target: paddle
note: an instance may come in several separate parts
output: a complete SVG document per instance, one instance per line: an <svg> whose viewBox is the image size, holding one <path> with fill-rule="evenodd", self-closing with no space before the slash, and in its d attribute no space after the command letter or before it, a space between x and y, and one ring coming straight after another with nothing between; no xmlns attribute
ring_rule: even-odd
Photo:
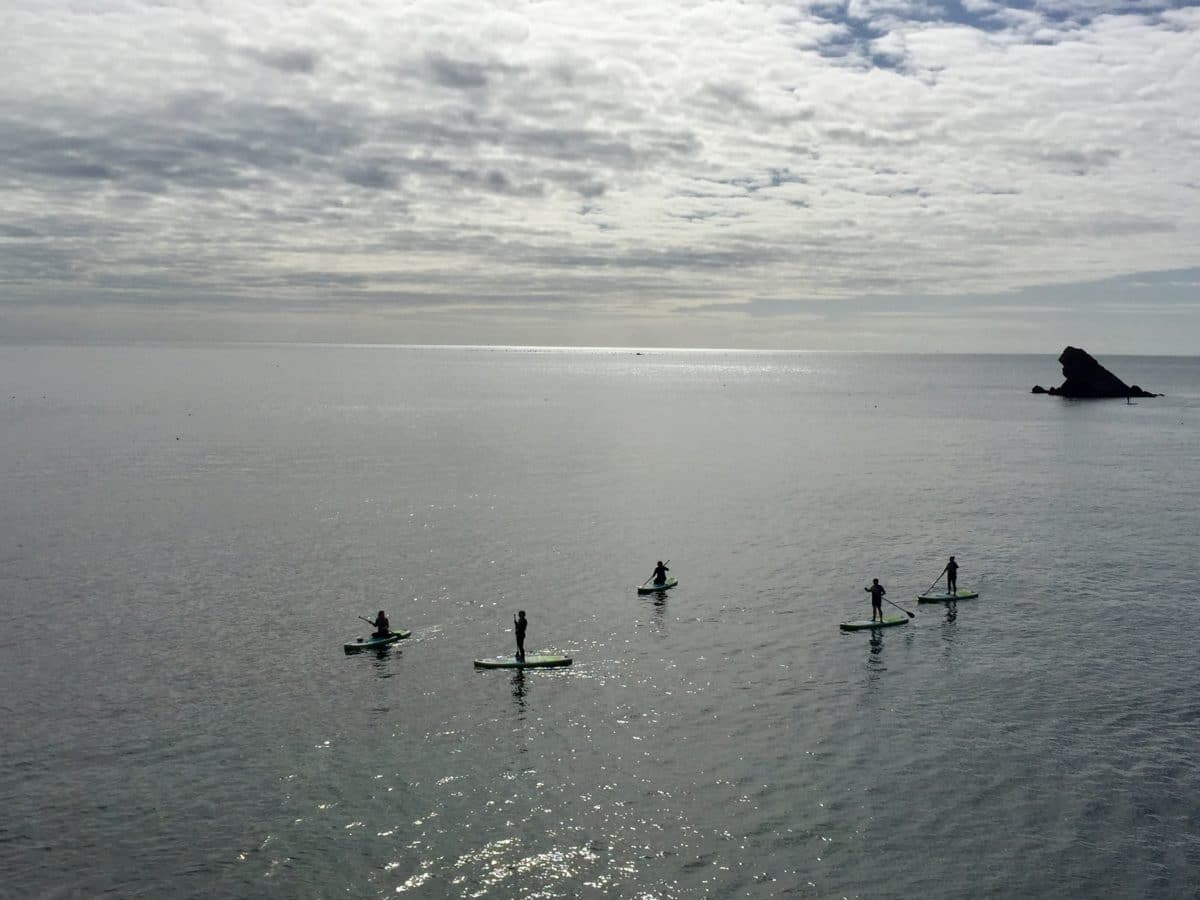
<svg viewBox="0 0 1200 900"><path fill-rule="evenodd" d="M375 626L375 622L371 620L361 616L356 616L374 627ZM390 629L389 630L388 635L395 633Z"/></svg>
<svg viewBox="0 0 1200 900"><path fill-rule="evenodd" d="M928 594L935 587L942 576L947 570L948 566L943 568L943 569L935 579L928 589L923 593Z"/></svg>
<svg viewBox="0 0 1200 900"><path fill-rule="evenodd" d="M907 615L910 619L915 618L915 614L905 609L892 601L885 596L883 596L880 598L899 609Z"/></svg>
<svg viewBox="0 0 1200 900"><path fill-rule="evenodd" d="M645 580L641 586L643 587L655 576L653 572L652 575ZM664 564L665 567L670 561L669 558Z"/></svg>

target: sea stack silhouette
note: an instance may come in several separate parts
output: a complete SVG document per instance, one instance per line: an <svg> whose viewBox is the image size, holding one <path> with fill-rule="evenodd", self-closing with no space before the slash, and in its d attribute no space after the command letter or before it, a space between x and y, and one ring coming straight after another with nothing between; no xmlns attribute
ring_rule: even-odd
<svg viewBox="0 0 1200 900"><path fill-rule="evenodd" d="M1145 398L1161 396L1144 390L1137 385L1127 385L1100 364L1083 349L1067 346L1059 357L1065 379L1061 387L1045 389L1040 385L1033 386L1032 393L1043 394L1079 399L1126 398Z"/></svg>

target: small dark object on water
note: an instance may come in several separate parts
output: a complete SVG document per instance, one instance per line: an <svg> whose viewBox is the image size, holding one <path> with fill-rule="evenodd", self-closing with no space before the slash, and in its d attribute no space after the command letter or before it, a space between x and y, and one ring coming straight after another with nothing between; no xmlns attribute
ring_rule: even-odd
<svg viewBox="0 0 1200 900"><path fill-rule="evenodd" d="M1045 389L1040 385L1035 385L1031 392L1035 394L1044 394L1079 399L1120 398L1148 398L1162 395L1145 391L1137 385L1127 385L1101 365L1084 350L1068 346L1059 357L1065 379L1061 387Z"/></svg>

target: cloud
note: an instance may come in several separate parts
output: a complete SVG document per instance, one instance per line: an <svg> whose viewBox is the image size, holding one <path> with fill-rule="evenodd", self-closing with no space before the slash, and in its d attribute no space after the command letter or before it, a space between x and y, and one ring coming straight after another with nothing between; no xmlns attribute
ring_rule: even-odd
<svg viewBox="0 0 1200 900"><path fill-rule="evenodd" d="M367 164L359 166L353 166L343 171L343 177L349 182L364 188L379 189L392 189L397 185L393 174L380 165Z"/></svg>
<svg viewBox="0 0 1200 900"><path fill-rule="evenodd" d="M433 82L441 86L460 89L482 88L489 84L489 69L504 72L504 67L468 60L458 60L449 58L439 52L431 52L425 59Z"/></svg>
<svg viewBox="0 0 1200 900"><path fill-rule="evenodd" d="M475 1L306 5L270 0L244 7L175 6L126 0L81 4L11 0L0 44L9 75L0 86L0 272L11 304L135 292L143 305L184 295L278 302L282 311L336 293L340 303L486 306L496 311L608 309L613 316L700 307L757 320L763 304L852 302L862 297L975 297L1200 265L1200 62L1200 12L1195 5L1059 0L1012 6L994 1L857 0L789 5L723 0L697 5L591 7L558 0L501 10Z"/></svg>
<svg viewBox="0 0 1200 900"><path fill-rule="evenodd" d="M246 47L240 52L263 65L286 73L311 74L315 72L319 63L319 54L308 48L260 48Z"/></svg>

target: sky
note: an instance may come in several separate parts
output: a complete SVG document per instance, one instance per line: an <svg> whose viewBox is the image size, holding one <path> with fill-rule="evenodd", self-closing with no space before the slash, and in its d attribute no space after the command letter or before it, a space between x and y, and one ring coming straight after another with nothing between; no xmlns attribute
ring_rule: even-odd
<svg viewBox="0 0 1200 900"><path fill-rule="evenodd" d="M1097 353L1200 354L1200 5L1157 0L944 0L710 0L706 2L399 0L0 0L0 342L226 340L1056 353L1070 343Z"/></svg>

